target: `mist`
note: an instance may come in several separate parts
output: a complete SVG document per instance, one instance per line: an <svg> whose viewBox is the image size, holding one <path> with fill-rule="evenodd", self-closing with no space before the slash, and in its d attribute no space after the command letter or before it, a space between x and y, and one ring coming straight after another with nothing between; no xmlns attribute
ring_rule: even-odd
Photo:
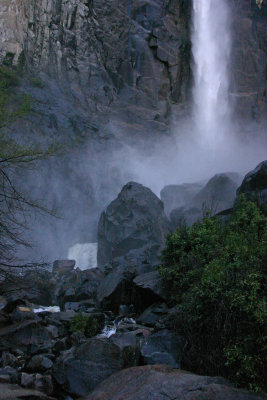
<svg viewBox="0 0 267 400"><path fill-rule="evenodd" d="M50 203L56 204L62 218L57 220L37 216L32 219L27 233L29 241L33 243L33 250L21 251L20 257L29 260L50 260L75 256L72 250L69 254L69 248L80 243L95 243L97 239L97 223L101 213L108 204L117 196L123 185L132 180L149 187L157 196L165 185L205 181L217 173L228 172L238 172L243 176L266 158L267 143L265 127L252 122L244 128L234 113L234 103L230 93L229 63L231 58L231 14L227 0L194 0L193 5L191 34L192 38L192 69L194 79L190 111L186 117L178 118L178 107L173 105L169 127L169 135L160 135L153 132L143 131L148 138L143 142L128 140L128 134L111 118L108 129L114 134L114 139L97 149L89 142L76 154L71 154L68 171L61 169L61 161L52 163L45 173L38 171L29 178L33 180L38 176L39 185L37 193ZM49 187L49 193L44 193L44 187Z"/></svg>

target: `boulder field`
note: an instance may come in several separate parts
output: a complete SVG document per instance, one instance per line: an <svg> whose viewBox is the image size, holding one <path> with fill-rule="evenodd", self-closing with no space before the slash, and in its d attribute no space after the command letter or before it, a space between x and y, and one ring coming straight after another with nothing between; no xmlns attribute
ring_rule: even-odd
<svg viewBox="0 0 267 400"><path fill-rule="evenodd" d="M174 317L178 310L170 305L168 294L163 289L157 268L160 262L160 253L164 245L165 236L179 225L169 220L164 211L165 202L170 216L177 207L186 207L189 214L190 206L200 210L204 202L220 201L219 218L224 212L223 207L227 207L227 215L234 205L240 177L235 174L219 174L207 182L199 183L194 186L180 185L164 188L161 194L162 201L146 187L134 182L126 184L116 199L103 211L99 223L98 237L99 241L98 255L99 267L82 271L76 268L73 260L58 260L52 265L29 265L11 268L2 267L0 279L0 400L34 399L133 400L163 400L167 399L204 400L255 400L266 399L266 395L257 395L236 388L223 378L200 376L180 369L184 354L186 338L178 336L174 330ZM264 207L266 203L267 177L266 160L245 176L237 195L244 193L247 198L255 200Z"/></svg>

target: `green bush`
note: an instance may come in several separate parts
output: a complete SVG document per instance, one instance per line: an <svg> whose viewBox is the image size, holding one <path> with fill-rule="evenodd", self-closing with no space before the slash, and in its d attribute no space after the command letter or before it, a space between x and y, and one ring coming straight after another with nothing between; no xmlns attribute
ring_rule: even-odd
<svg viewBox="0 0 267 400"><path fill-rule="evenodd" d="M188 228L183 228L170 235L167 239L162 258L163 264L159 270L165 287L169 292L173 303L180 307L175 322L176 329L187 338L188 343L183 362L183 366L196 372L205 374L222 375L229 378L240 386L257 391L267 390L266 381L266 351L267 347L266 324L267 319L266 300L267 234L267 218L257 205L241 196L227 224L223 226L217 217L206 216L203 221Z"/></svg>
<svg viewBox="0 0 267 400"><path fill-rule="evenodd" d="M87 337L92 337L96 335L99 331L100 328L98 320L96 318L83 315L81 312L71 320L69 327L69 331L73 333L78 331L82 333Z"/></svg>

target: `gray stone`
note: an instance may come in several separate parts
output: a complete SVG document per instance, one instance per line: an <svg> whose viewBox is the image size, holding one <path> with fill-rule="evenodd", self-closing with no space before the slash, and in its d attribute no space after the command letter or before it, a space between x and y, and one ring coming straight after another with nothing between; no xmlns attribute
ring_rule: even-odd
<svg viewBox="0 0 267 400"><path fill-rule="evenodd" d="M231 178L235 177L235 174L230 174L224 173L222 174L218 174L211 178L205 186L194 197L191 202L192 206L200 209L201 210L210 210L213 214L232 207L235 199L238 183Z"/></svg>
<svg viewBox="0 0 267 400"><path fill-rule="evenodd" d="M264 205L267 201L267 160L262 162L253 170L248 173L245 177L241 185L237 191L237 195L244 194L250 200L257 201L260 206Z"/></svg>
<svg viewBox="0 0 267 400"><path fill-rule="evenodd" d="M128 400L161 400L172 399L195 400L263 400L266 396L245 391L232 387L222 378L216 377L199 376L182 370L173 369L170 367L162 365L147 366L135 367L123 370L107 379L98 386L94 391L83 398L83 400L115 400L119 399Z"/></svg>
<svg viewBox="0 0 267 400"><path fill-rule="evenodd" d="M16 367L18 364L18 360L15 356L8 352L4 351L0 360L0 363L2 367L10 366L11 367Z"/></svg>
<svg viewBox="0 0 267 400"><path fill-rule="evenodd" d="M3 342L8 342L9 348L10 345L18 347L18 346L23 349L30 345L35 345L39 348L42 345L49 345L51 338L50 332L44 327L40 325L38 321L27 320L20 323L13 324L1 329L0 330L0 337Z"/></svg>
<svg viewBox="0 0 267 400"><path fill-rule="evenodd" d="M43 376L39 374L36 374L33 386L36 390L46 393L48 395L52 394L54 389L53 383L51 375L45 375Z"/></svg>
<svg viewBox="0 0 267 400"><path fill-rule="evenodd" d="M86 342L65 352L59 357L54 365L53 372L53 376L57 383L69 394L75 396L81 396L85 395L91 390L95 388L97 384L113 373L128 366L132 359L132 358L128 356L129 348L123 346L122 348L116 344L112 343L109 339L101 338L93 338L86 341Z"/></svg>
<svg viewBox="0 0 267 400"><path fill-rule="evenodd" d="M74 268L76 263L75 260L55 260L53 264L53 273L63 274L67 274L71 272Z"/></svg>
<svg viewBox="0 0 267 400"><path fill-rule="evenodd" d="M46 394L42 393L42 392L30 389L22 388L17 385L5 384L1 384L0 399L1 400L16 400L20 399L29 400L53 400L52 397L48 398Z"/></svg>
<svg viewBox="0 0 267 400"><path fill-rule="evenodd" d="M117 260L125 265L132 263L134 265L145 263L151 264L158 262L165 240L165 236L169 231L169 227L167 219L164 213L163 204L151 190L135 182L130 182L124 186L116 199L112 202L101 215L98 228L98 265L103 266L112 260Z"/></svg>
<svg viewBox="0 0 267 400"><path fill-rule="evenodd" d="M190 204L195 195L199 192L204 185L204 183L200 183L186 184L187 183L179 185L170 185L166 186L162 189L160 193L160 197L164 204L164 208L167 215L170 215L171 211L178 208L188 206L186 205Z"/></svg>
<svg viewBox="0 0 267 400"><path fill-rule="evenodd" d="M23 372L22 371L21 377L21 381L20 383L22 387L29 388L33 388L33 387L35 376L34 374L30 374Z"/></svg>
<svg viewBox="0 0 267 400"><path fill-rule="evenodd" d="M10 383L19 383L19 374L18 370L9 366L7 366L3 368L0 368L0 374L2 382L3 383L7 382Z"/></svg>
<svg viewBox="0 0 267 400"><path fill-rule="evenodd" d="M53 362L48 358L42 355L35 355L28 361L25 367L25 370L28 372L44 372L53 367Z"/></svg>
<svg viewBox="0 0 267 400"><path fill-rule="evenodd" d="M168 308L165 303L156 303L147 308L142 314L138 317L137 322L147 326L155 326L156 323L164 316L168 313Z"/></svg>
<svg viewBox="0 0 267 400"><path fill-rule="evenodd" d="M59 335L59 331L58 328L54 325L50 325L46 327L46 328L51 335L51 337L55 339L56 337L57 339Z"/></svg>
<svg viewBox="0 0 267 400"><path fill-rule="evenodd" d="M176 334L170 331L165 329L152 334L145 339L141 340L141 354L145 363L150 365L155 364L164 364L169 365L174 368L179 368L182 356L183 342L181 338Z"/></svg>
<svg viewBox="0 0 267 400"><path fill-rule="evenodd" d="M135 284L135 289L137 293L140 293L141 298L143 293L144 296L150 296L152 301L153 298L163 299L161 300L167 300L168 296L162 286L162 282L158 272L158 270L139 275L133 280L134 286ZM146 303L145 299L143 299L144 304ZM149 305L154 304L151 301Z"/></svg>

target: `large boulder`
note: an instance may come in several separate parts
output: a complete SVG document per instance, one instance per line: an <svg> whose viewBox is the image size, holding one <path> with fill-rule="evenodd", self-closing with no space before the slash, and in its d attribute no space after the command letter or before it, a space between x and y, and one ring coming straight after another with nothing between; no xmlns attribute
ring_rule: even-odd
<svg viewBox="0 0 267 400"><path fill-rule="evenodd" d="M101 215L98 227L98 265L103 266L112 260L119 260L123 263L141 264L142 263L157 263L162 249L164 245L165 237L169 230L169 226L167 218L164 212L164 206L160 199L149 189L140 184L133 182L129 182L124 187L116 199L109 204L105 211Z"/></svg>
<svg viewBox="0 0 267 400"><path fill-rule="evenodd" d="M164 365L149 365L130 368L119 372L104 381L91 393L83 398L83 400L116 400L120 399L127 400L164 400L168 399L199 400L262 400L267 398L260 395L254 394L232 387L221 378L215 377L200 376L180 370L176 370Z"/></svg>
<svg viewBox="0 0 267 400"><path fill-rule="evenodd" d="M74 396L81 396L86 394L95 388L99 383L112 374L126 367L136 365L136 346L128 343L126 340L116 344L106 338L99 338L95 337L86 341L86 342L63 353L56 361L53 368L53 376L57 383L68 393Z"/></svg>
<svg viewBox="0 0 267 400"><path fill-rule="evenodd" d="M260 206L267 202L267 159L259 164L256 168L248 173L245 177L241 185L237 191L237 195L244 194L249 200L257 201Z"/></svg>
<svg viewBox="0 0 267 400"><path fill-rule="evenodd" d="M206 210L210 210L213 215L223 210L231 208L233 206L236 195L236 191L241 180L241 176L236 173L222 173L214 175L206 184L206 185L193 196L188 203L181 206L181 204L171 211L170 216L171 225L173 230L182 225L190 226L195 222L201 220Z"/></svg>
<svg viewBox="0 0 267 400"><path fill-rule="evenodd" d="M207 184L196 195L192 201L192 205L200 209L209 209L213 212L219 212L225 209L231 208L234 202L238 185L238 175L233 173L232 174L223 173L217 174L209 180Z"/></svg>
<svg viewBox="0 0 267 400"><path fill-rule="evenodd" d="M185 183L178 185L168 185L163 188L160 193L160 197L164 204L165 212L169 215L171 211L180 207L183 207L191 202L194 197L203 187L204 183Z"/></svg>
<svg viewBox="0 0 267 400"><path fill-rule="evenodd" d="M154 333L141 341L141 354L143 358L144 363L149 365L156 364L165 364L175 368L179 368L182 357L183 348L184 344L180 337L176 334L166 329Z"/></svg>
<svg viewBox="0 0 267 400"><path fill-rule="evenodd" d="M29 352L31 347L51 346L52 335L46 327L41 325L39 320L26 320L21 322L12 324L0 329L0 340L2 347L8 349L16 346L17 348L28 349Z"/></svg>

